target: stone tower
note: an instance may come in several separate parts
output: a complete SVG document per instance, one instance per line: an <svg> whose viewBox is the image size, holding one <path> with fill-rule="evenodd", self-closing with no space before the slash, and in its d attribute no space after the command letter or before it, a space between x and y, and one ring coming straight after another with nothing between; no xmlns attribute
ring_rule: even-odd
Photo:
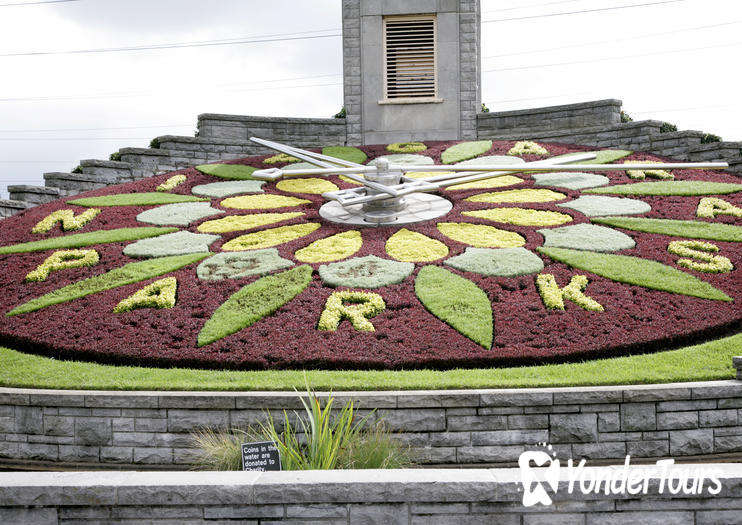
<svg viewBox="0 0 742 525"><path fill-rule="evenodd" d="M481 105L481 65L480 46L481 20L479 0L342 0L343 26L344 100L347 128L347 143L353 145L423 140L477 139L476 114Z"/></svg>

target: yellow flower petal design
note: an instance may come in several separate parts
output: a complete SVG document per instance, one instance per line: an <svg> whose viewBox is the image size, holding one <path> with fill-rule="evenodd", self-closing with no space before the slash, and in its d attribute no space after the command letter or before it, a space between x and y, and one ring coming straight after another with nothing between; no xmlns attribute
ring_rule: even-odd
<svg viewBox="0 0 742 525"><path fill-rule="evenodd" d="M512 207L514 208L498 208L474 211L462 212L462 215L486 219L494 222L505 223L520 226L553 226L567 223L572 221L571 216L565 214L552 211L528 209Z"/></svg>
<svg viewBox="0 0 742 525"><path fill-rule="evenodd" d="M519 247L525 245L526 241L522 236L516 233L495 228L491 226L466 223L438 223L437 227L440 232L453 240L479 248L506 248Z"/></svg>
<svg viewBox="0 0 742 525"><path fill-rule="evenodd" d="M287 196L267 194L261 195L252 195L233 197L221 201L221 205L226 208L243 209L267 209L289 207L293 207L310 203L308 200Z"/></svg>
<svg viewBox="0 0 742 525"><path fill-rule="evenodd" d="M409 172L404 175L410 178L418 179L431 177L441 175L447 175L453 173L448 171L442 171L438 172Z"/></svg>
<svg viewBox="0 0 742 525"><path fill-rule="evenodd" d="M198 226L197 231L207 233L223 233L250 229L300 217L306 215L302 212L288 212L286 213L262 213L224 217L220 219L207 221Z"/></svg>
<svg viewBox="0 0 742 525"><path fill-rule="evenodd" d="M388 255L397 260L405 262L428 262L438 260L448 255L449 251L448 247L441 242L419 233L402 228L388 239L386 245L386 251Z"/></svg>
<svg viewBox="0 0 742 525"><path fill-rule="evenodd" d="M326 179L318 178L294 178L278 182L276 188L281 191L294 193L317 194L321 194L326 192L337 191L339 188L334 184Z"/></svg>
<svg viewBox="0 0 742 525"><path fill-rule="evenodd" d="M447 190L459 190L482 189L490 189L510 186L523 183L524 179L516 176L508 175L503 175L503 176L460 184L448 187Z"/></svg>
<svg viewBox="0 0 742 525"><path fill-rule="evenodd" d="M337 261L349 257L358 251L362 246L362 237L359 231L352 230L341 233L315 241L306 247L299 250L295 253L295 258L300 261L310 263L328 262Z"/></svg>
<svg viewBox="0 0 742 525"><path fill-rule="evenodd" d="M322 226L318 223L304 223L304 224L284 226L266 230L250 233L236 238L226 243L222 247L222 251L244 251L268 248L289 242L300 238L310 234Z"/></svg>
<svg viewBox="0 0 742 525"><path fill-rule="evenodd" d="M545 189L518 189L499 192L484 193L467 198L466 201L474 202L495 203L531 203L548 202L562 200L568 198L565 194Z"/></svg>

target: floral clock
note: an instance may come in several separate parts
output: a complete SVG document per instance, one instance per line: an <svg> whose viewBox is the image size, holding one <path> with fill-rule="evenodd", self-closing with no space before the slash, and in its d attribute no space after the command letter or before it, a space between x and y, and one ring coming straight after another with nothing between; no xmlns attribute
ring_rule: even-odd
<svg viewBox="0 0 742 525"><path fill-rule="evenodd" d="M0 342L25 351L53 356L116 363L223 368L381 368L495 366L609 356L662 349L739 330L742 319L742 278L742 180L724 171L646 170L513 174L446 187L437 194L450 202L450 211L435 219L395 226L366 227L327 221L320 213L324 193L355 187L356 182L343 176L286 178L276 183L253 179L255 169L297 167L296 158L282 154L205 165L75 196L40 206L0 222L0 282L3 290ZM358 163L375 162L382 156L395 163L473 165L548 159L590 150L584 147L545 143L479 141L411 143L377 146L324 148L323 154ZM648 154L606 149L591 164L663 160Z"/></svg>

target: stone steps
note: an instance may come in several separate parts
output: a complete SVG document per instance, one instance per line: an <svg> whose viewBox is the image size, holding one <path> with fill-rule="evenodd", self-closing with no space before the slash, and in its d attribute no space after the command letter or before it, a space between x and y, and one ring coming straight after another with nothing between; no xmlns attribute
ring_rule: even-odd
<svg viewBox="0 0 742 525"><path fill-rule="evenodd" d="M9 185L8 190L10 200L23 201L33 205L43 204L60 198L61 194L58 188L44 186L24 185Z"/></svg>
<svg viewBox="0 0 742 525"><path fill-rule="evenodd" d="M43 175L47 187L56 188L58 189L61 197L69 196L95 189L106 187L108 184L99 180L97 177L87 174L82 174L59 172L50 172Z"/></svg>
<svg viewBox="0 0 742 525"><path fill-rule="evenodd" d="M0 199L0 219L8 217L21 212L28 208L35 206L35 204L30 203L23 201L8 199Z"/></svg>

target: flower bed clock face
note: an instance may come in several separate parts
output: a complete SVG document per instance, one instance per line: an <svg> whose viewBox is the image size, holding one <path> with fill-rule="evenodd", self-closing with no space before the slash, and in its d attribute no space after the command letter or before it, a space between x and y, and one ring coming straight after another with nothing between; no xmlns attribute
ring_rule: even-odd
<svg viewBox="0 0 742 525"><path fill-rule="evenodd" d="M742 289L742 180L728 173L684 170L673 171L515 174L447 188L438 194L454 203L451 212L434 220L400 227L353 227L325 221L319 214L323 192L354 187L353 182L337 176L288 178L273 184L250 179L254 169L297 165L285 155L257 157L185 170L56 201L0 222L0 285L3 291L0 342L22 350L60 357L145 365L262 368L349 368L491 366L616 355L634 351L654 351L740 329ZM537 160L591 149L553 144L479 141L471 144L428 143L411 153L398 147L327 148L325 152L361 162L392 154L392 162L433 163L505 163L499 156ZM602 152L597 161L662 160L643 153Z"/></svg>

